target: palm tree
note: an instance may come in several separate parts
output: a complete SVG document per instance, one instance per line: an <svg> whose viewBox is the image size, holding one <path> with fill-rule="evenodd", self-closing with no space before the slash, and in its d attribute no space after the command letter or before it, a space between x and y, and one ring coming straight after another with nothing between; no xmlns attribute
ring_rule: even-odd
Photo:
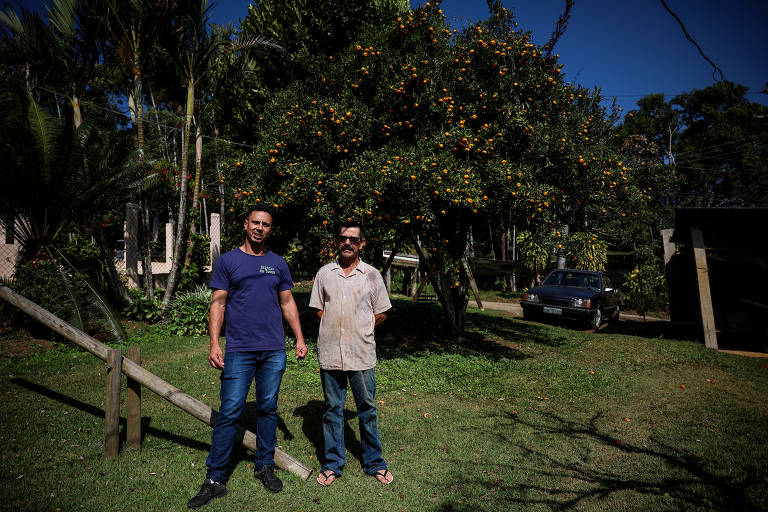
<svg viewBox="0 0 768 512"><path fill-rule="evenodd" d="M131 115L136 131L136 145L140 159L144 157L144 109L143 80L156 43L159 32L167 26L172 7L167 1L157 0L102 0L105 13L104 24L108 34L107 38L108 46L107 56L130 81L128 96ZM141 241L145 291L150 301L154 299L154 283L151 260L150 213L148 191L142 189L139 199L139 207L143 226Z"/></svg>
<svg viewBox="0 0 768 512"><path fill-rule="evenodd" d="M120 142L116 133L105 133L87 120L74 130L72 118L58 119L34 100L25 88L2 86L0 90L0 106L6 114L0 120L0 161L0 181L11 192L0 197L0 222L7 230L15 225L15 234L22 246L20 263L38 260L60 260L59 248L67 243L65 236L74 231L82 231L94 237L100 249L101 264L109 277L110 287L124 302L129 302L127 292L117 274L100 220L100 215L144 183L143 173L129 156L126 145Z"/></svg>
<svg viewBox="0 0 768 512"><path fill-rule="evenodd" d="M187 211L189 139L192 122L195 113L196 95L196 88L199 83L218 67L221 55L232 51L235 47L231 38L232 28L210 28L209 23L211 7L206 0L201 0L193 6L179 10L173 24L175 38L170 48L179 67L183 72L186 94L185 126L183 134L181 179L177 229L173 260L163 300L163 310L168 307L175 291L184 253L187 230ZM201 162L202 142L202 132L199 132L199 141L196 145L199 157L196 161ZM201 173L199 164L196 170L195 187L199 186ZM259 44L277 45L263 38ZM201 123L197 122L197 130L201 130ZM197 187L195 194L200 195Z"/></svg>
<svg viewBox="0 0 768 512"><path fill-rule="evenodd" d="M93 83L101 53L98 43L101 33L100 25L93 20L75 0L52 0L46 9L46 23L38 13L21 8L18 14L13 8L0 13L0 22L7 34L5 41L9 51L10 64L18 73L23 74L28 91L38 84L65 91L72 110L73 128L77 130L83 119L81 106L86 92Z"/></svg>

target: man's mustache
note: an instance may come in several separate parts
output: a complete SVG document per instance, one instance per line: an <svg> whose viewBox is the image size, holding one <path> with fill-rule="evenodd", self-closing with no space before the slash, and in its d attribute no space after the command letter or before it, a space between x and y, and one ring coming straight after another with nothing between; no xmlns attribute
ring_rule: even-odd
<svg viewBox="0 0 768 512"><path fill-rule="evenodd" d="M341 249L342 250L354 250L354 246L353 246L350 244L344 244Z"/></svg>

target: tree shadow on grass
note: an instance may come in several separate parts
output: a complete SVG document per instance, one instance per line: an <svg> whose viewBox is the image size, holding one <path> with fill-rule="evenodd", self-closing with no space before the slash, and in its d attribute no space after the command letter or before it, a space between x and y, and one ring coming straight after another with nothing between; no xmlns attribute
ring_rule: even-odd
<svg viewBox="0 0 768 512"><path fill-rule="evenodd" d="M497 360L502 358L511 359L523 359L528 357L519 350L521 342L558 346L570 341L566 336L553 334L548 328L536 323L522 321L501 313L484 313L468 310L466 314L466 328L464 334L456 338L451 336L441 306L436 303L422 303L404 299L392 299L393 308L387 311L387 320L376 329L376 339L380 357L388 359L434 352L482 356ZM316 339L318 326L314 310L308 307L309 293L296 291L294 296L299 307L302 327L306 338Z"/></svg>
<svg viewBox="0 0 768 512"><path fill-rule="evenodd" d="M15 378L9 382L31 391L103 420L105 416L105 410L55 391L25 379ZM151 426L151 417L143 416L141 420L141 436L142 443L147 435L183 446L202 451L208 451L210 444L202 442L161 429L156 428ZM121 416L119 421L120 425L120 436L121 444L125 442L126 430L126 418Z"/></svg>
<svg viewBox="0 0 768 512"><path fill-rule="evenodd" d="M466 315L465 331L461 336L451 337L440 306L395 299L391 310L387 312L387 320L377 329L376 336L380 358L388 359L432 353L444 353L479 356L493 360L508 359L520 360L530 357L521 350L521 343L533 343L551 346L557 346L573 342L564 335L555 333L546 327L535 323L521 321L503 313L493 314L468 311Z"/></svg>
<svg viewBox="0 0 768 512"><path fill-rule="evenodd" d="M571 446L577 446L585 441L600 448L600 452L613 451L619 455L623 454L644 457L642 463L647 469L641 478L631 476L621 467L612 467L603 460L594 461L586 446L582 452L560 452L556 454L521 444L515 444L521 453L521 462L514 465L532 476L514 484L516 493L509 493L509 501L521 505L543 505L553 510L568 510L606 499L616 493L627 492L653 496L668 502L671 508L757 511L765 509L751 500L749 496L765 496L766 482L760 467L745 464L745 475L741 478L728 475L732 468L723 468L722 474L716 474L707 466L717 466L716 455L707 460L653 438L648 439L648 446L635 445L621 440L598 427L597 423L601 416L599 412L585 422L572 421L551 413L539 412L542 421L538 422L522 419L511 411L503 415L508 420L510 428L522 428L551 436L558 435L567 437ZM652 468L662 466L675 468L675 476L657 476ZM477 479L472 483L498 492L498 483ZM564 485L562 489L546 485L553 480L566 482L577 481L582 486ZM532 498L519 498L519 490L523 496L531 494ZM499 441L506 441L506 437L500 434ZM536 461L535 466L525 462ZM540 480L545 483L532 483Z"/></svg>
<svg viewBox="0 0 768 512"><path fill-rule="evenodd" d="M640 317L621 317L619 321L608 322L603 328L593 332L600 335L613 334L617 334L650 338L662 338L670 340L689 341L697 338L697 332L689 325L674 324L667 320L650 319L645 321Z"/></svg>

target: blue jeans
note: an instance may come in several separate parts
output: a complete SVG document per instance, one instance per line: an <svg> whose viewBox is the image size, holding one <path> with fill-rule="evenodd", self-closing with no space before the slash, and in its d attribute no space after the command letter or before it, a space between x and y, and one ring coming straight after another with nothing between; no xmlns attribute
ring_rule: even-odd
<svg viewBox="0 0 768 512"><path fill-rule="evenodd" d="M382 457L382 448L377 425L377 414L375 404L375 373L373 368L367 370L359 371L321 370L321 379L325 400L325 405L322 421L324 441L324 460L321 469L330 470L341 476L345 460L344 425L344 410L347 394L347 382L348 380L356 404L362 451L362 466L365 474L372 474L379 470L388 468L386 462Z"/></svg>
<svg viewBox="0 0 768 512"><path fill-rule="evenodd" d="M279 386L286 367L286 352L281 350L252 352L225 352L224 361L224 368L221 373L221 388L220 392L221 406L212 434L211 450L206 462L208 469L206 478L222 483L227 480L227 468L236 436L240 427L238 421L243 411L250 388L251 381L255 381L256 398L258 415L256 432L258 445L254 460L255 467L274 466L274 456L278 420L277 407Z"/></svg>

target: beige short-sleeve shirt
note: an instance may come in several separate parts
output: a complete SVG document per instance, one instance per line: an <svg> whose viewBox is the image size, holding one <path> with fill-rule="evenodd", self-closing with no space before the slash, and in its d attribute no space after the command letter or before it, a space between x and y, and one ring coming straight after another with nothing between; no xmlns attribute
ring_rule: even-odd
<svg viewBox="0 0 768 512"><path fill-rule="evenodd" d="M347 276L336 261L327 264L318 271L314 281L309 306L323 311L317 341L319 365L324 370L360 371L376 367L376 355L374 333L375 314L383 313L392 307L381 274L373 267L360 260L355 269Z"/></svg>

